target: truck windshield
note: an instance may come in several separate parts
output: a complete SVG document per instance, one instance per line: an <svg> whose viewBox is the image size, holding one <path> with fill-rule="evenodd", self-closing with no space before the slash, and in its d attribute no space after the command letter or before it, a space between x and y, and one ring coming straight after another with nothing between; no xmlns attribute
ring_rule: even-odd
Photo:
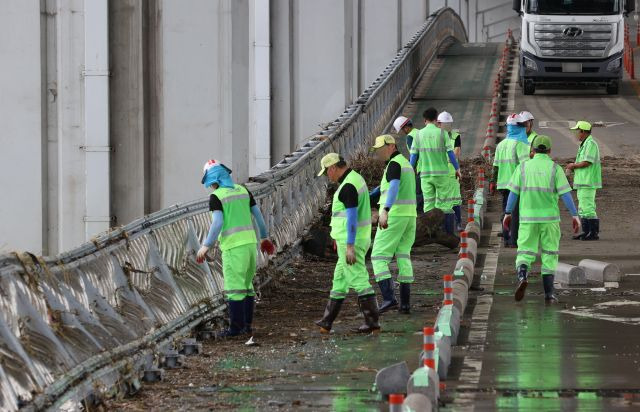
<svg viewBox="0 0 640 412"><path fill-rule="evenodd" d="M527 12L531 14L560 14L583 15L605 15L620 14L619 0L527 0Z"/></svg>

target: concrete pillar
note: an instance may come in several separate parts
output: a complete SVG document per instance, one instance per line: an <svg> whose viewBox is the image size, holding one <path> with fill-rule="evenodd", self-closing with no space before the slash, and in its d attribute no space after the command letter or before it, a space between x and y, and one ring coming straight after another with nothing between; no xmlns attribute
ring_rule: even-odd
<svg viewBox="0 0 640 412"><path fill-rule="evenodd" d="M294 150L296 138L292 135L293 124L295 113L295 108L292 104L294 59L293 36L293 0L272 0L270 12L271 16L271 79L272 83L271 118L271 156L273 164L277 163Z"/></svg>
<svg viewBox="0 0 640 412"><path fill-rule="evenodd" d="M43 153L42 123L41 90L41 23L39 2L12 1L3 3L3 8L0 14L0 56L2 56L3 74L0 78L0 109L3 131L0 135L0 171L0 186L3 192L2 211L0 215L0 252L18 249L24 249L40 253L43 246L42 222L43 218L42 159Z"/></svg>
<svg viewBox="0 0 640 412"><path fill-rule="evenodd" d="M427 14L427 7L437 0L431 0L428 5L424 0L402 0L402 11L401 9L402 17L402 37L401 46L404 46L424 22ZM432 8L433 12L439 8L439 6L435 10Z"/></svg>
<svg viewBox="0 0 640 412"><path fill-rule="evenodd" d="M57 82L56 86L57 94L57 156L58 172L57 176L58 196L57 201L58 219L58 251L66 250L85 242L85 166L85 154L81 149L85 140L83 122L83 85L82 72L84 61L84 33L83 0L58 0L56 14L56 30Z"/></svg>
<svg viewBox="0 0 640 412"><path fill-rule="evenodd" d="M113 151L111 157L111 212L116 218L115 225L125 224L143 215L148 211L145 207L145 132L145 90L144 86L145 50L144 43L145 13L149 9L138 0L124 0L109 3L110 75L110 135Z"/></svg>

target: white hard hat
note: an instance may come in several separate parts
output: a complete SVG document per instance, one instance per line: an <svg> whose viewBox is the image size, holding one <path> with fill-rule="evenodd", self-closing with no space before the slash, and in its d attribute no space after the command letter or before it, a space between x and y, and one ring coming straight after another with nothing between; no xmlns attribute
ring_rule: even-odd
<svg viewBox="0 0 640 412"><path fill-rule="evenodd" d="M440 113L437 118L437 121L441 123L452 123L453 121L451 114L445 111L444 111Z"/></svg>
<svg viewBox="0 0 640 412"><path fill-rule="evenodd" d="M523 123L525 121L524 119L521 115L516 113L512 113L507 119L506 123L509 125L514 125L519 123Z"/></svg>
<svg viewBox="0 0 640 412"><path fill-rule="evenodd" d="M410 122L410 119L404 116L400 116L393 121L393 126L396 131L396 133L399 133L402 128L403 127L408 123Z"/></svg>
<svg viewBox="0 0 640 412"><path fill-rule="evenodd" d="M203 173L206 173L209 168L219 165L221 165L221 163L214 159L210 159L204 164L203 169Z"/></svg>
<svg viewBox="0 0 640 412"><path fill-rule="evenodd" d="M525 120L523 121L534 120L534 117L530 112L526 111L522 111L520 114L520 116Z"/></svg>

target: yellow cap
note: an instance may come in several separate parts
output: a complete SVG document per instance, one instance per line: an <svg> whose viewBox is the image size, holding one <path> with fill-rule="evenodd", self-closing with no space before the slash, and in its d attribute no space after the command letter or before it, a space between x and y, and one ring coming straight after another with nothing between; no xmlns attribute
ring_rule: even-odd
<svg viewBox="0 0 640 412"><path fill-rule="evenodd" d="M370 148L373 150L378 149L386 145L387 144L395 144L396 142L393 136L387 134L385 135L381 135L377 137L376 137L374 145Z"/></svg>
<svg viewBox="0 0 640 412"><path fill-rule="evenodd" d="M579 129L585 131L590 131L592 128L591 124L585 121L581 121L583 120L579 121L578 121L575 126L571 128L571 130L575 130Z"/></svg>
<svg viewBox="0 0 640 412"><path fill-rule="evenodd" d="M320 162L321 164L321 170L318 174L318 176L323 176L321 175L325 174L327 168L338 163L341 159L339 155L336 153L329 153L322 158Z"/></svg>
<svg viewBox="0 0 640 412"><path fill-rule="evenodd" d="M545 135L537 135L533 140L531 143L531 148L534 149L550 150L552 146L552 142L550 137Z"/></svg>

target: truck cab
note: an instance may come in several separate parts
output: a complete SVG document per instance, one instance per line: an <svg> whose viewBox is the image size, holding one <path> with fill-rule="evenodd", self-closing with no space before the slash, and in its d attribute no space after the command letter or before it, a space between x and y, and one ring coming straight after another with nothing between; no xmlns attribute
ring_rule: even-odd
<svg viewBox="0 0 640 412"><path fill-rule="evenodd" d="M513 9L522 16L522 23L519 58L519 82L525 95L535 94L536 88L559 86L605 86L608 94L617 94L623 73L624 17L635 9L635 0L513 0Z"/></svg>

